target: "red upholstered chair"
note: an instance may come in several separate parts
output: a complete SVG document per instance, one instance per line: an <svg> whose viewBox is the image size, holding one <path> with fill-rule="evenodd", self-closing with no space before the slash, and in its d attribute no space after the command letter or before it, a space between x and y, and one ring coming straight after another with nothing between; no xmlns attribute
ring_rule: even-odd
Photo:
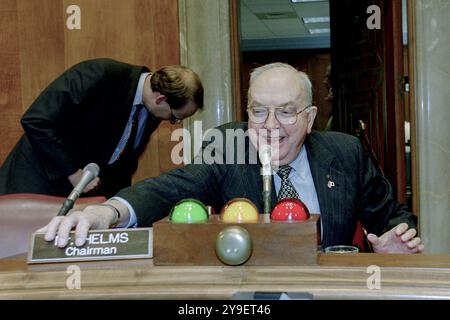
<svg viewBox="0 0 450 320"><path fill-rule="evenodd" d="M0 258L15 255L22 254L28 251L29 242L32 234L38 229L46 225L58 212L65 198L61 197L33 194L10 194L10 195L0 195ZM76 202L74 208L81 209L90 204L102 202L106 200L104 197L88 197L86 198L79 198Z"/></svg>

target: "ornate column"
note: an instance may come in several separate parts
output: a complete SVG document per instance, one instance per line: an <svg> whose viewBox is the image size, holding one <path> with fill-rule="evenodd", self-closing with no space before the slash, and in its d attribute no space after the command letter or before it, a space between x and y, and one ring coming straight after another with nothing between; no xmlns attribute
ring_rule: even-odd
<svg viewBox="0 0 450 320"><path fill-rule="evenodd" d="M181 64L188 66L198 73L204 86L205 94L204 109L192 117L184 121L184 127L190 131L192 139L194 138L194 121L201 120L203 131L234 120L234 109L232 105L232 78L230 36L230 9L228 1L195 0L179 0L180 45L181 59Z"/></svg>

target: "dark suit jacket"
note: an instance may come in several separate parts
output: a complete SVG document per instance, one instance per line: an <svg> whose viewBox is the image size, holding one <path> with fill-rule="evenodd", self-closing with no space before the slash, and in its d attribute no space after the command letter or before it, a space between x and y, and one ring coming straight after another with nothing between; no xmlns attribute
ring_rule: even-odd
<svg viewBox="0 0 450 320"><path fill-rule="evenodd" d="M411 213L407 212L405 207L396 202L389 182L377 172L369 157L364 151L358 139L352 136L335 132L324 133L314 132L307 137L305 143L311 170L320 206L323 229L322 245L326 246L337 244L351 244L358 219L368 231L379 235L402 222L407 222L411 227L415 226ZM139 226L148 226L167 215L175 203L185 198L194 198L214 207L217 214L227 201L237 197L244 197L253 201L261 212L263 211L262 188L262 178L260 174L260 163L256 164L192 164L172 171L155 178L142 181L131 187L120 191L118 195L128 201L136 211ZM212 143L204 147L203 152L210 153L226 160L226 147L223 153L214 149ZM245 123L230 123L220 127L221 132L227 129L248 129ZM248 152L252 146L246 138L246 161L249 161ZM276 203L275 188L272 184L272 206ZM327 188L329 179L335 182L335 187ZM235 158L237 153L235 148Z"/></svg>
<svg viewBox="0 0 450 320"><path fill-rule="evenodd" d="M130 114L138 83L141 73L150 71L145 67L132 65L108 59L98 59L81 62L67 70L44 90L25 113L21 122L25 132L0 169L0 194L15 193L37 193L61 196L67 196L73 187L66 178L90 162L96 162L100 167L101 186L96 195L112 196L119 190L131 184L131 178L137 167L137 160L147 144L151 134L161 122L150 115L139 147L112 165L108 163L123 133Z"/></svg>

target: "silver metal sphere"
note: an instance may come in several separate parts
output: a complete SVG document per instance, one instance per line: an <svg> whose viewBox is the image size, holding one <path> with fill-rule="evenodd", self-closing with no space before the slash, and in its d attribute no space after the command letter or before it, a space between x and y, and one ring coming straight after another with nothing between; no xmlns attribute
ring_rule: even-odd
<svg viewBox="0 0 450 320"><path fill-rule="evenodd" d="M234 266L243 264L249 259L252 253L252 242L250 234L245 228L238 226L231 226L223 229L218 235L216 239L216 254L220 261L221 261L225 264Z"/></svg>

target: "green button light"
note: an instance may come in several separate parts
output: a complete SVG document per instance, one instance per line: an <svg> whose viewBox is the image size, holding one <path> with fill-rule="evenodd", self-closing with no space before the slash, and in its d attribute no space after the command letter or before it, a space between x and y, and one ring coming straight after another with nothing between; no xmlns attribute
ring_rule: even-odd
<svg viewBox="0 0 450 320"><path fill-rule="evenodd" d="M199 201L195 199L184 199L176 204L171 211L170 216L170 220L174 223L205 223L208 219L208 212L204 204Z"/></svg>

